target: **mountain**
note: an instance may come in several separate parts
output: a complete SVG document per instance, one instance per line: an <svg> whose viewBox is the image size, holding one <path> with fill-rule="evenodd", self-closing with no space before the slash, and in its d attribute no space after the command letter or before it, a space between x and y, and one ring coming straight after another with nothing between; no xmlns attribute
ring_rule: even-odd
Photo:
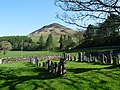
<svg viewBox="0 0 120 90"><path fill-rule="evenodd" d="M67 35L74 36L77 32L74 30L66 27L57 23L54 23L49 25L43 26L43 27L39 29L34 31L35 32L30 33L29 36L40 36L42 34L44 36L49 36L47 35L52 34L54 36L60 36L62 34L63 35Z"/></svg>

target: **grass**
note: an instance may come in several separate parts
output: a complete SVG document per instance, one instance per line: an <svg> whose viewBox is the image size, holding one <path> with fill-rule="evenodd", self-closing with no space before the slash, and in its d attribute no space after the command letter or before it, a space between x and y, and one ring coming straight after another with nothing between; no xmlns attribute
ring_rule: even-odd
<svg viewBox="0 0 120 90"><path fill-rule="evenodd" d="M8 51L5 55L2 53L0 53L0 58L7 57L14 57L27 56L44 56L56 54L61 54L63 52L50 51L21 51L23 52L19 51Z"/></svg>
<svg viewBox="0 0 120 90"><path fill-rule="evenodd" d="M39 67L33 65L29 63L14 63L4 64L0 65L0 90L120 90L120 66L104 65L97 65L90 63L85 63L71 62L67 62L67 74L63 77L58 77L51 74L44 70Z"/></svg>

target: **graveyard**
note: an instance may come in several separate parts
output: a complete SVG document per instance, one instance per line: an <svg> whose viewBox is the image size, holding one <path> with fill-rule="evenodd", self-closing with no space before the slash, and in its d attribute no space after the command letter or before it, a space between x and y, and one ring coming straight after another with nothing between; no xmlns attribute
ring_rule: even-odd
<svg viewBox="0 0 120 90"><path fill-rule="evenodd" d="M68 53L50 54L46 54L46 56L42 55L38 56L33 56L13 57L1 58L0 61L0 90L65 90L67 89L74 90L119 90L120 88L120 77L119 79L120 73L120 65L119 50L112 50L114 51L94 52L80 52Z"/></svg>
<svg viewBox="0 0 120 90"><path fill-rule="evenodd" d="M120 90L120 0L13 0L0 0L0 9L1 13L0 20L0 79L0 90Z"/></svg>

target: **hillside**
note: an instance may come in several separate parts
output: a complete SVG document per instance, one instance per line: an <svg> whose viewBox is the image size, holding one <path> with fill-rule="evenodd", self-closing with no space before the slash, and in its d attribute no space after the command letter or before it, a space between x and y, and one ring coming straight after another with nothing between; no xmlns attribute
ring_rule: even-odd
<svg viewBox="0 0 120 90"><path fill-rule="evenodd" d="M50 34L54 35L52 36L57 36L62 34L63 35L67 35L74 36L74 34L77 34L75 33L77 32L72 29L66 27L57 23L55 23L48 25L44 26L41 28L37 30L36 30L28 35L33 36L37 36L35 35L40 36L42 34L44 36L48 36Z"/></svg>
<svg viewBox="0 0 120 90"><path fill-rule="evenodd" d="M70 28L68 28L64 26L57 23L52 23L52 24L44 26L43 27L39 29L34 31L27 36L30 37L31 37L33 41L37 42L39 40L41 33L43 35L45 42L46 40L50 33L51 35L52 33L54 45L57 47L59 47L59 40L61 35L71 35L69 36L73 37L74 40L77 41L76 38L77 31L74 30Z"/></svg>

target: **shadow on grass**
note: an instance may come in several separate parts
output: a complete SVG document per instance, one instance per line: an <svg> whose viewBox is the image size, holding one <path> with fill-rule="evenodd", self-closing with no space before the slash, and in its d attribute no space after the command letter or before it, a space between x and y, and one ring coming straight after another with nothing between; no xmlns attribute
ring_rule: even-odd
<svg viewBox="0 0 120 90"><path fill-rule="evenodd" d="M24 65L28 67L18 68L16 69L12 68L8 68L6 67L0 68L0 81L2 80L6 81L5 82L1 84L1 81L0 84L0 88L1 88L5 89L3 88L8 87L10 88L7 90L15 90L17 85L19 84L23 84L25 82L33 80L41 80L44 85L43 88L48 87L53 90L55 90L54 88L49 86L49 85L44 82L44 80L53 79L59 77L57 76L52 74L47 72L47 71L40 68L36 67L35 66L28 63L27 63ZM38 87L42 88L41 87L34 83L31 85L34 85L34 90L38 88ZM20 74L20 72L26 72L27 74L25 75ZM31 74L29 74L29 72L32 73L34 74ZM37 74L35 74L33 73L35 73Z"/></svg>
<svg viewBox="0 0 120 90"><path fill-rule="evenodd" d="M94 70L100 70L100 68L77 68L73 69L67 69L68 72L72 72L76 74L78 73L82 73Z"/></svg>
<svg viewBox="0 0 120 90"><path fill-rule="evenodd" d="M120 65L114 65L110 66L101 68L74 68L70 69L72 68L66 70L69 72L72 72L77 74L78 73L82 73L90 71L95 70L108 69L120 68ZM100 65L100 64L99 63L99 65Z"/></svg>

